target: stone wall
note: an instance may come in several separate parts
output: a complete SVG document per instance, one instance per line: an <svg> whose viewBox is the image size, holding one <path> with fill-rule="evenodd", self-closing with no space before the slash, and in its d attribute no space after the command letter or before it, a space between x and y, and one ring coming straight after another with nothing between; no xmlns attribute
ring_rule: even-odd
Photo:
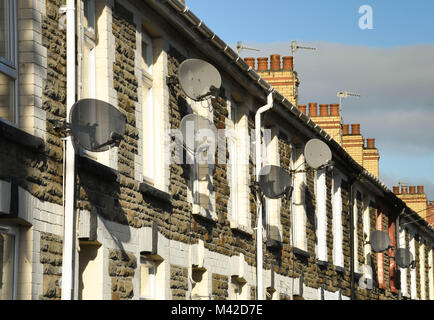
<svg viewBox="0 0 434 320"><path fill-rule="evenodd" d="M40 263L43 264L43 290L40 299L45 300L60 300L61 296L61 289L62 259L62 250L63 246L62 237L46 233L41 233L40 244Z"/></svg>
<svg viewBox="0 0 434 320"><path fill-rule="evenodd" d="M228 292L229 286L228 281L228 277L226 276L221 275L213 273L212 276L212 299L215 300L224 300L228 299Z"/></svg>
<svg viewBox="0 0 434 320"><path fill-rule="evenodd" d="M187 295L189 286L188 285L188 270L189 269L171 265L170 268L170 287L172 295L171 299L176 300L184 300L188 299Z"/></svg>
<svg viewBox="0 0 434 320"><path fill-rule="evenodd" d="M137 265L137 259L134 254L119 250L109 250L109 257L108 272L111 279L111 294L112 300L127 300L132 299L134 293L133 282L132 280L134 276Z"/></svg>

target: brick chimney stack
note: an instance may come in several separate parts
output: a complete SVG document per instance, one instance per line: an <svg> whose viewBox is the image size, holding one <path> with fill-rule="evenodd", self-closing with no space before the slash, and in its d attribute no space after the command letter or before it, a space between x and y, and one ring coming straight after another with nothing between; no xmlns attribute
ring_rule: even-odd
<svg viewBox="0 0 434 320"><path fill-rule="evenodd" d="M330 110L328 104L319 104L319 115L318 112L318 104L313 102L309 104L309 116L314 122L328 133L334 140L340 144L342 144L341 133L341 123L342 119L339 113L339 104L330 104Z"/></svg>
<svg viewBox="0 0 434 320"><path fill-rule="evenodd" d="M362 136L360 132L360 124L351 124L351 134L347 128L343 129L342 141L342 145L345 150L349 153L356 162L363 166L364 141Z"/></svg>
<svg viewBox="0 0 434 320"><path fill-rule="evenodd" d="M297 74L294 70L293 57L289 56L282 57L278 54L272 54L270 57L270 65L268 65L268 58L264 57L257 58L257 73L280 93L291 102L294 106L298 106L298 90L299 82ZM248 58L249 60L244 59L254 69L254 63Z"/></svg>
<svg viewBox="0 0 434 320"><path fill-rule="evenodd" d="M375 139L371 138L370 137L367 141L366 146L363 151L363 166L365 169L373 174L378 178L379 178L379 161L380 157L379 152L375 145Z"/></svg>
<svg viewBox="0 0 434 320"><path fill-rule="evenodd" d="M427 219L427 212L428 206L427 197L424 191L424 186L397 186L393 187L393 189L396 196L406 203L406 205L419 215L422 219Z"/></svg>

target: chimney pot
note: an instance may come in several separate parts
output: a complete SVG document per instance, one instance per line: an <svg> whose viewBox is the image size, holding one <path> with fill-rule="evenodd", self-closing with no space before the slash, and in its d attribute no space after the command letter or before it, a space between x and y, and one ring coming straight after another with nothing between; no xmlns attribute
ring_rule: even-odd
<svg viewBox="0 0 434 320"><path fill-rule="evenodd" d="M309 103L309 116L312 117L316 117L317 115L317 103Z"/></svg>
<svg viewBox="0 0 434 320"><path fill-rule="evenodd" d="M416 194L416 187L414 186L410 186L409 189L409 193L412 194Z"/></svg>
<svg viewBox="0 0 434 320"><path fill-rule="evenodd" d="M333 116L339 116L339 104L330 104L330 115Z"/></svg>
<svg viewBox="0 0 434 320"><path fill-rule="evenodd" d="M293 70L293 56L284 56L283 59L283 69L286 70Z"/></svg>
<svg viewBox="0 0 434 320"><path fill-rule="evenodd" d="M375 139L367 139L367 149L373 149L377 148L375 146Z"/></svg>
<svg viewBox="0 0 434 320"><path fill-rule="evenodd" d="M417 186L417 193L420 194L424 194L424 186Z"/></svg>
<svg viewBox="0 0 434 320"><path fill-rule="evenodd" d="M398 194L400 194L399 186L394 186L393 189L393 193L397 195Z"/></svg>
<svg viewBox="0 0 434 320"><path fill-rule="evenodd" d="M401 193L404 194L408 194L408 187L407 186L403 186L402 188L401 186Z"/></svg>
<svg viewBox="0 0 434 320"><path fill-rule="evenodd" d="M266 57L259 57L261 58L257 58L258 65L258 69L256 70L261 71L267 71L268 69L268 58Z"/></svg>
<svg viewBox="0 0 434 320"><path fill-rule="evenodd" d="M344 124L342 127L342 134L345 135L349 135L349 124Z"/></svg>
<svg viewBox="0 0 434 320"><path fill-rule="evenodd" d="M298 107L300 111L304 114L306 114L306 105L299 105Z"/></svg>
<svg viewBox="0 0 434 320"><path fill-rule="evenodd" d="M249 58L244 58L244 61L253 69L255 69L255 58L251 57L247 57Z"/></svg>
<svg viewBox="0 0 434 320"><path fill-rule="evenodd" d="M354 135L360 135L360 124L353 124L351 126L353 136Z"/></svg>
<svg viewBox="0 0 434 320"><path fill-rule="evenodd" d="M277 71L281 69L281 64L280 55L276 54L274 54L270 56L270 70Z"/></svg>
<svg viewBox="0 0 434 320"><path fill-rule="evenodd" d="M329 108L328 104L320 104L320 116L327 116L329 115L328 106Z"/></svg>

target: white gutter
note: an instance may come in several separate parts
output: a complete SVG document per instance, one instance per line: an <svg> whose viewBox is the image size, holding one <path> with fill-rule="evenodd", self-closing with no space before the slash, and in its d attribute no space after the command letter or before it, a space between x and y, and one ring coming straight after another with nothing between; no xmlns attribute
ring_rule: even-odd
<svg viewBox="0 0 434 320"><path fill-rule="evenodd" d="M63 250L62 273L62 300L74 300L75 268L75 253L76 249L75 242L75 215L74 200L75 178L75 150L72 142L72 138L69 134L65 140L66 148L64 155L65 166L64 177L64 227ZM66 33L67 57L67 110L66 121L68 122L71 109L75 102L76 90L76 48L75 39L76 33L75 0L67 0L66 7L67 28Z"/></svg>
<svg viewBox="0 0 434 320"><path fill-rule="evenodd" d="M257 199L257 228L256 226L257 235L256 239L257 243L257 300L265 300L265 292L263 286L263 254L262 250L263 240L262 211L262 200L258 192ZM262 165L261 142L261 114L269 110L273 107L273 89L269 94L267 98L267 104L257 110L255 117L255 145L256 157L255 155L256 163L256 182L259 182L259 176Z"/></svg>

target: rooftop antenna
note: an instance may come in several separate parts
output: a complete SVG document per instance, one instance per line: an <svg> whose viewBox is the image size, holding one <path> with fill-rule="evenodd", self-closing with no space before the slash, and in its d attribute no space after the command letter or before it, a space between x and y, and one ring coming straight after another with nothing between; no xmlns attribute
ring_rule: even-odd
<svg viewBox="0 0 434 320"><path fill-rule="evenodd" d="M308 50L317 50L317 49L313 47L309 47L303 46L298 45L296 41L292 41L291 44L291 48L292 56L294 57L297 50L301 49ZM293 96L295 100L296 98L296 91L295 78L294 76L293 89Z"/></svg>
<svg viewBox="0 0 434 320"><path fill-rule="evenodd" d="M351 93L347 91L339 91L337 94L337 96L339 99L340 112L342 116L342 113L343 109L342 104L342 99L345 99L349 97L362 97L359 94L355 93Z"/></svg>
<svg viewBox="0 0 434 320"><path fill-rule="evenodd" d="M298 49L312 50L316 50L317 49L313 47L309 47L303 46L298 45L296 41L292 41L291 44L291 49L293 57L295 53Z"/></svg>
<svg viewBox="0 0 434 320"><path fill-rule="evenodd" d="M238 56L240 54L242 50L248 50L257 51L261 51L258 49L247 47L245 47L241 41L238 41L237 44L237 52Z"/></svg>

